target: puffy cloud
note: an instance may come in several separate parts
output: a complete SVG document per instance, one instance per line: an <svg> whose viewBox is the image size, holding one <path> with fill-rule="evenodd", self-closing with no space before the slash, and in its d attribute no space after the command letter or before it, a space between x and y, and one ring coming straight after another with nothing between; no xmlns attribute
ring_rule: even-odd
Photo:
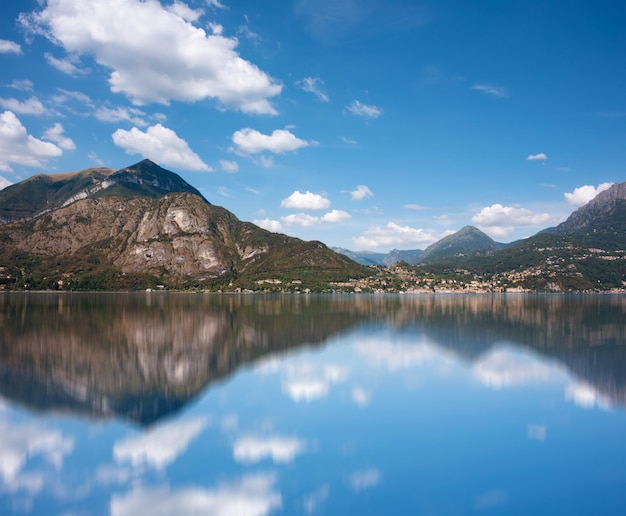
<svg viewBox="0 0 626 516"><path fill-rule="evenodd" d="M198 155L191 150L186 141L182 139L172 130L160 124L149 127L145 133L135 127L128 131L119 128L112 136L115 145L124 149L129 154L139 154L161 164L188 170L203 171L212 171L210 167L204 163Z"/></svg>
<svg viewBox="0 0 626 516"><path fill-rule="evenodd" d="M352 218L350 214L344 211L334 209L321 217L321 221L331 223L337 223L346 221Z"/></svg>
<svg viewBox="0 0 626 516"><path fill-rule="evenodd" d="M74 150L76 147L73 141L68 137L64 135L64 128L60 123L56 123L53 127L49 128L44 134L45 139L55 142L58 146L65 150Z"/></svg>
<svg viewBox="0 0 626 516"><path fill-rule="evenodd" d="M0 116L0 171L11 171L10 163L32 167L43 168L45 163L48 159L61 156L63 152L61 148L50 142L44 142L28 134L21 122L13 112L9 111L5 111Z"/></svg>
<svg viewBox="0 0 626 516"><path fill-rule="evenodd" d="M548 156L544 153L537 153L539 154L530 155L526 158L527 160L532 161L544 161L548 159Z"/></svg>
<svg viewBox="0 0 626 516"><path fill-rule="evenodd" d="M508 348L492 350L475 363L472 368L473 374L481 383L493 389L498 390L504 388L532 383L544 383L550 380L558 371L555 367L545 364L533 355L520 353Z"/></svg>
<svg viewBox="0 0 626 516"><path fill-rule="evenodd" d="M354 102L345 108L355 115L364 117L369 118L377 118L383 114L381 109L374 105L370 105L362 104L360 101L356 100Z"/></svg>
<svg viewBox="0 0 626 516"><path fill-rule="evenodd" d="M312 93L317 96L318 99L324 102L329 102L329 96L325 91L324 82L319 78L307 77L300 82L299 85L304 91Z"/></svg>
<svg viewBox="0 0 626 516"><path fill-rule="evenodd" d="M304 497L303 506L304 512L307 514L315 514L318 510L329 497L329 485L324 485L318 489L314 492Z"/></svg>
<svg viewBox="0 0 626 516"><path fill-rule="evenodd" d="M535 213L525 208L504 206L500 204L495 204L491 206L482 208L480 212L474 215L471 220L482 230L494 237L499 238L506 237L512 235L517 227L538 225L546 223L552 219L548 213Z"/></svg>
<svg viewBox="0 0 626 516"><path fill-rule="evenodd" d="M350 191L351 199L355 201L360 201L374 196L371 190L365 185L358 185L354 191Z"/></svg>
<svg viewBox="0 0 626 516"><path fill-rule="evenodd" d="M327 396L331 386L345 380L348 374L348 370L340 366L329 364L317 364L309 362L286 364L282 375L282 391L296 403L305 402L309 402L321 399Z"/></svg>
<svg viewBox="0 0 626 516"><path fill-rule="evenodd" d="M275 463L288 463L293 461L297 455L303 453L306 449L306 442L295 437L278 436L270 437L246 436L236 440L233 446L233 454L234 458L237 462L250 464L259 462L265 459L270 459Z"/></svg>
<svg viewBox="0 0 626 516"><path fill-rule="evenodd" d="M114 445L113 454L116 461L121 462L129 462L135 467L146 464L160 471L173 462L187 449L189 445L207 426L207 418L197 418L192 420L169 423L138 436L128 438Z"/></svg>
<svg viewBox="0 0 626 516"><path fill-rule="evenodd" d="M4 98L0 98L0 106L15 113L20 114L38 115L45 114L46 110L42 103L36 97L32 97L24 102L21 102L13 98L6 99Z"/></svg>
<svg viewBox="0 0 626 516"><path fill-rule="evenodd" d="M145 114L144 112L136 108L130 108L120 107L112 109L104 106L97 109L94 116L99 120L105 122L117 123L123 121L129 122L137 126L144 127L148 125L144 118Z"/></svg>
<svg viewBox="0 0 626 516"><path fill-rule="evenodd" d="M220 166L223 171L230 173L236 173L239 169L239 165L236 161L221 160L220 162Z"/></svg>
<svg viewBox="0 0 626 516"><path fill-rule="evenodd" d="M477 91L499 98L508 97L509 95L507 89L503 87L500 87L482 83L483 84L476 84L470 89Z"/></svg>
<svg viewBox="0 0 626 516"><path fill-rule="evenodd" d="M9 53L20 54L22 53L21 46L17 43L8 40L0 39L0 53Z"/></svg>
<svg viewBox="0 0 626 516"><path fill-rule="evenodd" d="M374 226L370 228L361 236L352 239L360 249L367 249L383 247L390 248L400 248L423 247L431 244L438 240L438 236L431 230L418 229L407 226L401 226L391 221L384 227Z"/></svg>
<svg viewBox="0 0 626 516"><path fill-rule="evenodd" d="M162 516L174 514L204 514L216 516L226 516L234 514L242 516L264 516L282 506L282 497L275 487L277 480L275 474L258 474L245 476L233 483L224 483L211 490L196 488L184 488L173 491L167 486L151 488L138 486L125 495L114 495L111 500L110 511L112 516L133 516L139 514L150 514L156 516Z"/></svg>
<svg viewBox="0 0 626 516"><path fill-rule="evenodd" d="M0 177L0 190L1 190L13 184L12 182L1 176Z"/></svg>
<svg viewBox="0 0 626 516"><path fill-rule="evenodd" d="M308 191L302 193L298 190L293 192L290 196L281 201L281 207L292 209L315 210L322 210L330 208L330 201L326 198L318 194L315 194Z"/></svg>
<svg viewBox="0 0 626 516"><path fill-rule="evenodd" d="M253 114L277 114L276 110L269 99L281 93L282 85L262 71L255 65L241 58L236 50L238 40L217 34L208 34L188 21L198 14L179 1L167 8L155 1L125 0L56 0L47 3L42 10L20 17L20 22L27 31L44 35L52 42L62 46L69 56L92 55L99 64L111 70L109 81L112 92L126 94L136 104L158 103L167 104L172 100L192 102L208 98L217 99L223 106ZM212 1L211 5L218 7L221 3Z"/></svg>
<svg viewBox="0 0 626 516"><path fill-rule="evenodd" d="M178 16L186 21L193 22L197 21L205 12L201 9L192 9L184 3L177 0L171 5L166 7L168 11Z"/></svg>
<svg viewBox="0 0 626 516"><path fill-rule="evenodd" d="M276 220L272 220L268 218L264 219L258 219L253 221L253 223L262 228L272 232L282 232L282 226L280 222Z"/></svg>
<svg viewBox="0 0 626 516"><path fill-rule="evenodd" d="M567 386L565 392L565 398L567 401L571 401L578 406L587 409L593 409L596 405L600 408L605 409L609 409L611 405L610 399L606 396L600 393L592 386L584 382L577 382Z"/></svg>
<svg viewBox="0 0 626 516"><path fill-rule="evenodd" d="M585 205L594 198L601 192L611 187L614 183L606 182L595 187L592 185L585 185L575 189L570 193L564 193L564 196L569 204L578 207Z"/></svg>
<svg viewBox="0 0 626 516"><path fill-rule="evenodd" d="M297 213L295 214L291 214L287 216L281 217L281 221L285 224L291 226L311 227L320 223L320 218L304 213Z"/></svg>
<svg viewBox="0 0 626 516"><path fill-rule="evenodd" d="M232 141L236 144L240 152L247 154L255 154L266 151L278 154L294 151L310 145L310 143L298 138L288 130L284 129L278 130L274 130L271 135L265 135L256 130L249 128L245 128L235 132L232 137Z"/></svg>
<svg viewBox="0 0 626 516"><path fill-rule="evenodd" d="M0 421L0 461L0 486L13 491L20 489L26 489L34 492L41 488L41 481L22 472L28 460L39 455L57 469L61 468L65 456L72 452L74 445L73 439L65 437L59 432L55 430L50 430L34 424L18 424L7 421Z"/></svg>
<svg viewBox="0 0 626 516"><path fill-rule="evenodd" d="M350 478L350 484L353 490L357 492L375 487L381 482L381 475L379 470L370 467L369 469L358 471L352 474Z"/></svg>

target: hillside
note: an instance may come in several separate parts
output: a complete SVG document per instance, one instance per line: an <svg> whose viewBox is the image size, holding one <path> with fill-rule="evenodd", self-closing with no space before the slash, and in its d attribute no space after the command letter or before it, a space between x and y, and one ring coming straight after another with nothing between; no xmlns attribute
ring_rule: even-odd
<svg viewBox="0 0 626 516"><path fill-rule="evenodd" d="M42 176L8 187L0 205L4 217L14 221L0 225L0 266L3 271L4 288L120 289L147 288L218 288L323 289L332 281L341 281L365 275L366 269L346 257L333 252L320 242L306 242L285 235L272 233L239 219L227 210L210 204L193 188L176 175L146 160L115 172L93 169L59 177ZM37 192L31 201L28 192Z"/></svg>
<svg viewBox="0 0 626 516"><path fill-rule="evenodd" d="M507 245L496 242L487 235L478 229L472 226L466 226L457 232L451 235L445 237L426 248L421 255L420 262L433 262L441 260L448 260L460 257L477 256L483 256L491 254L498 250L505 248Z"/></svg>

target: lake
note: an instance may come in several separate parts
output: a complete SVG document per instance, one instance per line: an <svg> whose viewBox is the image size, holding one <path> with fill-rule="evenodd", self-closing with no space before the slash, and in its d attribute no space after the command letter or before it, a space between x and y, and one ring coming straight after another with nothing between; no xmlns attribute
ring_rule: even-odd
<svg viewBox="0 0 626 516"><path fill-rule="evenodd" d="M606 295L293 295L275 296L145 292L132 294L74 293L0 293L0 514L113 514L318 515L623 514L626 506L626 297Z"/></svg>

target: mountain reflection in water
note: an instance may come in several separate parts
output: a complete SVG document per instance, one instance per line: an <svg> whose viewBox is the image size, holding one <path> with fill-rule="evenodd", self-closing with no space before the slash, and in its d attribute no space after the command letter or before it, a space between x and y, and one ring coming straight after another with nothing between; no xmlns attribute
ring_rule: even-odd
<svg viewBox="0 0 626 516"><path fill-rule="evenodd" d="M214 295L198 293L16 293L0 292L0 514L109 514L113 516L191 514L262 516L288 515L437 514L622 514L626 499L626 296L500 295L457 296L363 295Z"/></svg>
<svg viewBox="0 0 626 516"><path fill-rule="evenodd" d="M530 349L559 363L604 399L617 406L626 406L626 299L616 296L271 296L244 296L164 293L98 294L65 293L27 294L6 293L0 296L0 395L36 410L77 413L98 418L123 417L147 426L176 411L216 381L257 360L303 346L322 346L330 339L357 327L387 327L402 333L419 332L464 361L478 366L489 382L507 381L486 373L484 360L497 342Z"/></svg>

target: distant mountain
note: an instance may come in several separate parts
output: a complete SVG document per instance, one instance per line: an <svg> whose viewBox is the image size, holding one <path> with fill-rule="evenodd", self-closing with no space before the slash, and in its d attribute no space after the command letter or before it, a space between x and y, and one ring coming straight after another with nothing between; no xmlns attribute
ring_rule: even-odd
<svg viewBox="0 0 626 516"><path fill-rule="evenodd" d="M0 267L5 288L48 288L97 289L144 288L157 286L218 288L232 285L280 290L284 288L328 288L330 282L365 276L366 269L348 258L332 251L320 242L307 242L281 234L271 233L251 223L241 221L228 210L211 204L183 179L147 160L114 172L108 169L90 169L76 173L52 176L40 175L9 187L0 192L0 215L6 223L0 225Z"/></svg>
<svg viewBox="0 0 626 516"><path fill-rule="evenodd" d="M478 256L483 256L491 254L498 250L505 248L506 244L496 242L487 235L475 227L471 226L466 226L457 232L451 235L445 237L426 248L421 255L420 262L448 261L459 257Z"/></svg>
<svg viewBox="0 0 626 516"><path fill-rule="evenodd" d="M347 249L336 247L332 247L334 251L349 257L353 260L363 265L390 266L402 261L412 265L418 264L423 250L401 250L395 249L387 253L379 253L368 251L352 251Z"/></svg>

